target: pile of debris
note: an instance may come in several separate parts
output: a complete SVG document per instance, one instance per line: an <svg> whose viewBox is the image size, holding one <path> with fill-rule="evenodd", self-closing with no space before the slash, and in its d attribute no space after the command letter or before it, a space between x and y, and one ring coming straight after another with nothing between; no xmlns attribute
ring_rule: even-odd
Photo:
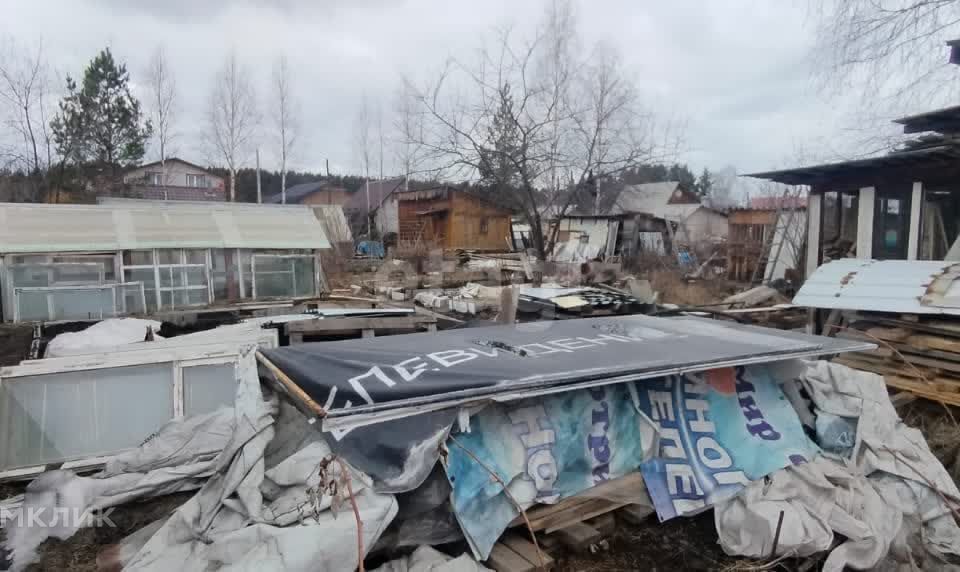
<svg viewBox="0 0 960 572"><path fill-rule="evenodd" d="M804 283L794 300L794 304L819 309L821 313L820 333L843 338L868 341L879 345L877 349L841 356L838 361L861 370L882 374L890 387L942 403L960 405L960 310L953 294L958 267L954 262L928 261L882 261L843 259L824 264Z"/></svg>

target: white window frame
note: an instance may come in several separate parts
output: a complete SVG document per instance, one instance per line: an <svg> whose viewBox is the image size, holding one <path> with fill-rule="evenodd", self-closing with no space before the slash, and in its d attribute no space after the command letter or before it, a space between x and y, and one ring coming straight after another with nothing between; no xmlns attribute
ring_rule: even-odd
<svg viewBox="0 0 960 572"><path fill-rule="evenodd" d="M250 269L251 273L252 299L258 299L256 261L258 257L276 259L310 259L313 263L313 292L306 296L287 296L290 298L301 298L317 296L320 288L319 281L319 257L314 254L280 254L258 253L254 251L251 254ZM266 272L270 274L291 274L291 284L295 286L296 278L295 270L288 271Z"/></svg>
<svg viewBox="0 0 960 572"><path fill-rule="evenodd" d="M25 292L47 292L47 322L62 321L77 321L77 319L69 318L60 319L55 316L53 295L57 292L91 290L111 290L113 313L107 316L101 312L95 319L100 320L126 314L125 299L122 295L118 297L117 288L132 287L139 288L142 306L146 310L145 290L142 282L121 282L96 285L80 285L45 287L13 287L13 322L20 322L20 293ZM117 303L123 301L119 307Z"/></svg>
<svg viewBox="0 0 960 572"><path fill-rule="evenodd" d="M155 310L160 311L167 309L171 310L188 307L198 307L213 304L213 295L211 285L211 271L210 266L211 254L209 249L194 249L172 248L170 249L136 249L138 250L150 250L152 264L123 265L122 270L126 277L125 270L153 270L156 298ZM174 268L203 268L205 285L186 285L186 273L181 274L181 286L161 286L161 271L166 270L172 272ZM204 302L182 305L171 304L168 309L163 302L162 292L188 291L206 291L206 298ZM159 264L159 254L161 250L177 252L176 258L180 261L170 264ZM186 250L203 252L204 263L187 263Z"/></svg>
<svg viewBox="0 0 960 572"><path fill-rule="evenodd" d="M204 174L199 174L187 173L186 176L186 186L192 188L208 188L207 180L207 176Z"/></svg>
<svg viewBox="0 0 960 572"><path fill-rule="evenodd" d="M185 410L183 379L183 368L207 365L235 364L235 376L246 375L256 375L257 369L254 350L255 342L207 344L116 352L101 354L89 354L50 359L28 360L19 365L0 368L0 386L17 383L30 383L22 378L54 374L88 371L92 372L108 369L169 363L173 409L170 419L181 419ZM97 463L129 449L98 453L94 457L74 456L61 459L52 459L41 465L10 467L0 470L0 481L13 477L22 477L43 472L48 466L60 463L84 466ZM88 378L93 380L98 377L94 372Z"/></svg>

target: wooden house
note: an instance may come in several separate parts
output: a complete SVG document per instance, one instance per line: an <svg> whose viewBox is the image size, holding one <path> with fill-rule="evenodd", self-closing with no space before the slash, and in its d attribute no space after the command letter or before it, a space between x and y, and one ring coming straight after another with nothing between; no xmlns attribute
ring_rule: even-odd
<svg viewBox="0 0 960 572"><path fill-rule="evenodd" d="M446 187L394 193L398 206L399 231L398 244L399 248L433 248L499 251L511 249L511 211L465 191Z"/></svg>

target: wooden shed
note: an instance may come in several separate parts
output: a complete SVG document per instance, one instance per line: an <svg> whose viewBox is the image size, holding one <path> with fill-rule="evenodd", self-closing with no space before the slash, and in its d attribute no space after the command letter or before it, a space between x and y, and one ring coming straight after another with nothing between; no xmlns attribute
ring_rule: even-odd
<svg viewBox="0 0 960 572"><path fill-rule="evenodd" d="M728 276L732 281L747 282L753 280L755 272L762 279L764 268L757 269L757 265L762 265L761 256L768 237L768 233L772 232L777 215L777 211L764 209L737 209L729 212L728 217L729 231L727 244L728 264L727 262Z"/></svg>
<svg viewBox="0 0 960 572"><path fill-rule="evenodd" d="M511 227L511 211L505 209L465 191L451 188L430 189L395 193L398 203L399 229L398 246L402 248L443 248L447 249L502 250L510 249Z"/></svg>

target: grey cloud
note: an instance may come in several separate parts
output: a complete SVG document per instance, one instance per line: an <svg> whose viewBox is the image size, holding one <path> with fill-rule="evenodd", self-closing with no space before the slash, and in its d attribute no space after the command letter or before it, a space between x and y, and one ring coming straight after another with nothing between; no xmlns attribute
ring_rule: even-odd
<svg viewBox="0 0 960 572"><path fill-rule="evenodd" d="M261 104L266 107L272 64L281 52L288 57L301 110L302 138L293 167L318 170L328 158L335 169L359 171L352 135L353 118L364 93L389 113L401 76L430 77L448 56L469 57L494 27L512 23L518 33L532 30L544 8L543 3L508 0L465 2L442 0L274 1L223 0L34 0L13 2L0 26L0 32L31 40L41 36L53 67L76 76L97 50L107 45L125 62L138 82L153 49L164 44L180 88L179 153L202 162L214 159L204 150L205 110L213 78L228 51L235 49L255 82ZM576 3L585 45L602 40L620 51L625 65L655 111L687 117L687 152L677 159L689 161L696 170L735 164L742 171L781 164L800 140L834 136L833 109L809 89L808 55L813 33L804 27L804 11L792 3L757 0L649 2L607 0ZM274 167L271 138L261 137L265 166Z"/></svg>

